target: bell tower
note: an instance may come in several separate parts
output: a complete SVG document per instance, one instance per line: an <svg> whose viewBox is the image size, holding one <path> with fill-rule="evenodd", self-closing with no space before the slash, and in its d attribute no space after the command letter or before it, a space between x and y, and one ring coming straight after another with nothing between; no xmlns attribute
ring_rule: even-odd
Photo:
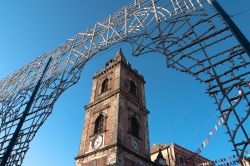
<svg viewBox="0 0 250 166"><path fill-rule="evenodd" d="M93 78L93 82L91 94L90 103L85 106L85 119L79 151L76 160L76 166L148 166L152 164L150 160L150 152L148 126L148 111L146 107L144 91L144 78L136 70L132 69L130 64L128 63L120 49L114 59L110 60L101 71L95 74Z"/></svg>

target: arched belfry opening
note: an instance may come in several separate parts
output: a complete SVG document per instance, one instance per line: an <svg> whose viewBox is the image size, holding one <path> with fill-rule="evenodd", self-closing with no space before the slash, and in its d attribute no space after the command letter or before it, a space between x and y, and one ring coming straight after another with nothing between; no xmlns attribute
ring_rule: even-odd
<svg viewBox="0 0 250 166"><path fill-rule="evenodd" d="M135 118L137 117L131 117L130 122L131 127L130 125L131 130L132 131L130 131L132 135L138 138L139 138L139 123L137 119Z"/></svg>
<svg viewBox="0 0 250 166"><path fill-rule="evenodd" d="M104 131L104 117L101 113L97 118L95 122L94 130L94 134L100 133Z"/></svg>
<svg viewBox="0 0 250 166"><path fill-rule="evenodd" d="M103 93L107 91L108 91L109 81L107 77L102 83L101 88L101 93Z"/></svg>
<svg viewBox="0 0 250 166"><path fill-rule="evenodd" d="M137 94L136 86L133 80L131 80L129 81L130 89L129 90L132 95L136 96Z"/></svg>

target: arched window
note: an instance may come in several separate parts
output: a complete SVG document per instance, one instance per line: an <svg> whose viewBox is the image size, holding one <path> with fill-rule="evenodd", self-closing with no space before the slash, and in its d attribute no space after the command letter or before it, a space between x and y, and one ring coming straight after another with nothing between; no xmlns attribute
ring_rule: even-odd
<svg viewBox="0 0 250 166"><path fill-rule="evenodd" d="M101 93L103 93L107 91L108 89L108 81L109 83L108 79L105 79L102 83L101 89Z"/></svg>
<svg viewBox="0 0 250 166"><path fill-rule="evenodd" d="M104 117L102 114L98 116L95 122L94 134L96 134L102 132L104 129Z"/></svg>
<svg viewBox="0 0 250 166"><path fill-rule="evenodd" d="M130 80L130 93L135 96L136 96L136 86L134 82L135 81Z"/></svg>
<svg viewBox="0 0 250 166"><path fill-rule="evenodd" d="M135 117L131 117L131 121L130 119L131 123L131 134L136 137L139 137L139 124L136 118Z"/></svg>

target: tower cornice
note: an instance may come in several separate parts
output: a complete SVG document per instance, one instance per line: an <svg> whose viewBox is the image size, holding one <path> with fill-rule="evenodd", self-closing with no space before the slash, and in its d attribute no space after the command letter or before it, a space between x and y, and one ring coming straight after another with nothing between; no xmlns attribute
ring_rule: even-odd
<svg viewBox="0 0 250 166"><path fill-rule="evenodd" d="M90 152L83 154L79 155L74 158L75 160L90 156L96 153L104 151L112 148L116 147L120 148L119 147L128 152L145 161L149 163L149 164L153 164L153 162L147 158L126 147L119 143L115 143L110 145L109 145L99 149L95 151Z"/></svg>
<svg viewBox="0 0 250 166"><path fill-rule="evenodd" d="M88 104L84 106L84 107L86 111L90 108L98 104L111 97L115 95L120 94L124 95L125 97L136 105L143 110L145 110L145 113L149 114L150 112L151 111L147 110L147 108L136 100L132 97L125 91L123 89L119 88L120 89L117 89L110 93L104 97L94 102Z"/></svg>
<svg viewBox="0 0 250 166"><path fill-rule="evenodd" d="M143 76L139 74L137 70L132 68L130 63L128 62L127 61L124 57L125 56L121 56L124 58L120 58L116 57L115 58L110 60L107 64L105 68L98 72L93 76L93 79L95 79L105 74L120 64L127 68L128 69L134 74L144 83L145 83L144 77Z"/></svg>

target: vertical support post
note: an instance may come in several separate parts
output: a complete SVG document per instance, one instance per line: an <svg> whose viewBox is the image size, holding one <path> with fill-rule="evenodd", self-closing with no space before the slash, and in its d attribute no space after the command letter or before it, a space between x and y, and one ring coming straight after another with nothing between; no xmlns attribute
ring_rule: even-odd
<svg viewBox="0 0 250 166"><path fill-rule="evenodd" d="M31 108L39 89L41 85L41 83L46 72L52 60L51 56L47 63L40 78L35 87L24 111L22 115L14 133L10 141L6 151L4 154L0 164L0 166L5 166L7 163L9 157L10 157L12 150L15 145L16 142L18 138L18 136L20 132L25 121L26 117L28 114Z"/></svg>
<svg viewBox="0 0 250 166"><path fill-rule="evenodd" d="M250 44L248 40L241 31L231 18L226 12L220 4L215 0L212 0L210 1L211 3L217 11L222 17L225 22L233 33L239 42L244 48L246 52L249 56L250 58Z"/></svg>

